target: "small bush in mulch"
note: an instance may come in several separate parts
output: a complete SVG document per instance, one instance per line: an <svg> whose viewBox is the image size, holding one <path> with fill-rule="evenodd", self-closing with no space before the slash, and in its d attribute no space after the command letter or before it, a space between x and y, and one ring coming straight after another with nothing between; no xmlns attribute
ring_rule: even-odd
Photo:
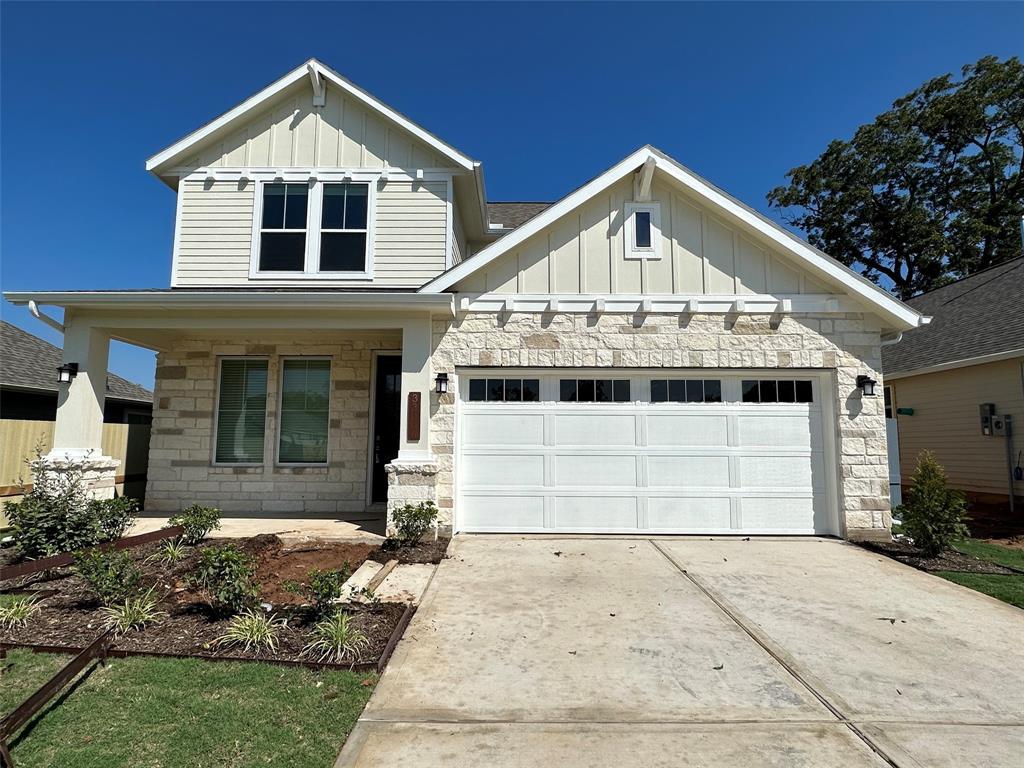
<svg viewBox="0 0 1024 768"><path fill-rule="evenodd" d="M952 549L946 550L937 555L931 556L925 554L908 542L899 540L891 542L862 542L860 546L921 570L929 572L947 572L951 571L981 574L1013 575L1017 571L964 554Z"/></svg>
<svg viewBox="0 0 1024 768"><path fill-rule="evenodd" d="M926 450L921 452L907 495L907 501L893 512L901 518L903 531L911 538L915 546L927 557L935 557L952 548L953 543L968 536L969 532L966 522L966 504L963 495L949 488L945 471L931 452Z"/></svg>
<svg viewBox="0 0 1024 768"><path fill-rule="evenodd" d="M154 610L161 614L155 623L147 623L142 631L129 631L116 639L114 648L143 652L210 656L220 658L307 661L319 659L327 649L321 643L316 654L309 650L313 640L329 637L365 638L365 642L348 642L349 651L328 653L326 659L343 658L345 664L376 662L406 608L404 604L383 603L345 606L345 630L314 629L321 620L307 595L296 595L286 590L284 582L306 580L310 571L354 570L367 559L392 559L376 545L359 543L312 542L289 549L273 535L225 540L203 547L184 546L176 561L159 557L163 543L157 542L124 551L142 574L140 589L152 588L159 601ZM23 626L0 627L0 642L81 648L94 639L110 619L96 602L94 589L70 567L0 583L3 589L23 587L56 592L38 600L38 606ZM232 645L217 642L228 633L231 617L212 609L206 588L193 584L192 577L202 563L204 549L229 545L251 561L253 584L259 587L259 600L272 605L268 612L287 622L275 628L275 648ZM421 543L400 552L421 562L439 562L448 541Z"/></svg>

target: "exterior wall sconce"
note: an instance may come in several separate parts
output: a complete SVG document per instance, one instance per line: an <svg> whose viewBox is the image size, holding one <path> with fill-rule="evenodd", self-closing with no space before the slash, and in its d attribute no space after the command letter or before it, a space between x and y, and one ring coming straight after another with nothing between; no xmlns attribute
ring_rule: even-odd
<svg viewBox="0 0 1024 768"><path fill-rule="evenodd" d="M58 382L62 384L70 383L77 375L79 368L79 364L75 362L70 362L57 367L58 377Z"/></svg>
<svg viewBox="0 0 1024 768"><path fill-rule="evenodd" d="M445 394L448 390L448 377L447 373L438 373L435 379L436 390L437 394Z"/></svg>
<svg viewBox="0 0 1024 768"><path fill-rule="evenodd" d="M867 375L858 375L856 381L857 387L861 389L864 396L871 397L875 396L875 387L878 382Z"/></svg>

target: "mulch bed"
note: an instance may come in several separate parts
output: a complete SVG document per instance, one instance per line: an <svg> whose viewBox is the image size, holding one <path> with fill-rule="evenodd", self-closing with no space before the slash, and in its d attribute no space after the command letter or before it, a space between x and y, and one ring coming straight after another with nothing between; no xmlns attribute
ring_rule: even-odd
<svg viewBox="0 0 1024 768"><path fill-rule="evenodd" d="M146 559L160 549L160 544L149 544L128 550L144 574L143 584L155 584L157 593L163 595L159 608L169 615L141 632L133 632L117 639L112 648L141 652L212 656L220 658L293 661L306 660L301 651L310 639L315 620L302 598L284 589L284 581L304 581L310 569L334 569L346 566L353 572L366 559L407 562L440 562L448 541L430 542L412 548L383 553L377 545L360 543L315 542L286 547L276 535L265 535L248 538L210 540L197 547L189 547L184 558L171 566ZM187 577L194 572L202 547L232 543L254 558L261 603L269 603L277 617L287 619L287 624L280 632L277 651L246 652L239 648L219 647L214 641L226 632L230 618L214 614L203 594L187 587ZM0 631L0 642L78 648L88 645L102 630L100 607L85 582L69 568L62 568L1 583L4 590L19 588L57 591L39 600L41 608L24 627ZM383 603L376 606L354 605L345 607L355 625L370 641L356 662L363 664L377 661L406 608L404 603ZM0 550L0 562L11 561L11 550Z"/></svg>
<svg viewBox="0 0 1024 768"><path fill-rule="evenodd" d="M1018 573L1017 571L952 550L948 550L935 557L926 557L908 543L899 540L891 542L862 542L860 545L872 551L889 557L903 563L927 572L948 571L982 574L1011 575Z"/></svg>
<svg viewBox="0 0 1024 768"><path fill-rule="evenodd" d="M449 539L439 539L435 541L423 541L412 547L403 547L399 549L389 549L381 547L376 548L369 554L368 559L384 564L390 560L395 559L401 564L435 564L444 559Z"/></svg>

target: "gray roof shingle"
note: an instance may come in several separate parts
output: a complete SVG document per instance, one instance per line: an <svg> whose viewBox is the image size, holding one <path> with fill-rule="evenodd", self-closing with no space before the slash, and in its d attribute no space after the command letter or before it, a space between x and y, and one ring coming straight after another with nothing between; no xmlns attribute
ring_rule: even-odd
<svg viewBox="0 0 1024 768"><path fill-rule="evenodd" d="M516 228L550 207L554 203L546 202L520 202L487 202L487 208L488 218L491 223L504 225L505 228L512 229Z"/></svg>
<svg viewBox="0 0 1024 768"><path fill-rule="evenodd" d="M1016 258L911 299L907 303L915 309L934 318L929 325L906 332L898 344L882 348L882 365L885 375L900 374L947 363L1024 348L1024 258Z"/></svg>
<svg viewBox="0 0 1024 768"><path fill-rule="evenodd" d="M6 321L0 321L0 386L57 392L56 369L62 362L62 350L46 341ZM107 394L110 398L142 402L152 402L153 393L147 389L112 373L107 374Z"/></svg>

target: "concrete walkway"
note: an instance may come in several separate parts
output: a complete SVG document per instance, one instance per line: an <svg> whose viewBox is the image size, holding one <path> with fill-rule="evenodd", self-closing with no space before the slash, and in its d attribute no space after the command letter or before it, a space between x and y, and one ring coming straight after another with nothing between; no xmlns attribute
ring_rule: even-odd
<svg viewBox="0 0 1024 768"><path fill-rule="evenodd" d="M457 537L424 597L423 603L339 758L337 766L617 766L958 766L1017 766L1024 751L1024 674L1021 670L1022 611L841 542L820 540L529 538Z"/></svg>

